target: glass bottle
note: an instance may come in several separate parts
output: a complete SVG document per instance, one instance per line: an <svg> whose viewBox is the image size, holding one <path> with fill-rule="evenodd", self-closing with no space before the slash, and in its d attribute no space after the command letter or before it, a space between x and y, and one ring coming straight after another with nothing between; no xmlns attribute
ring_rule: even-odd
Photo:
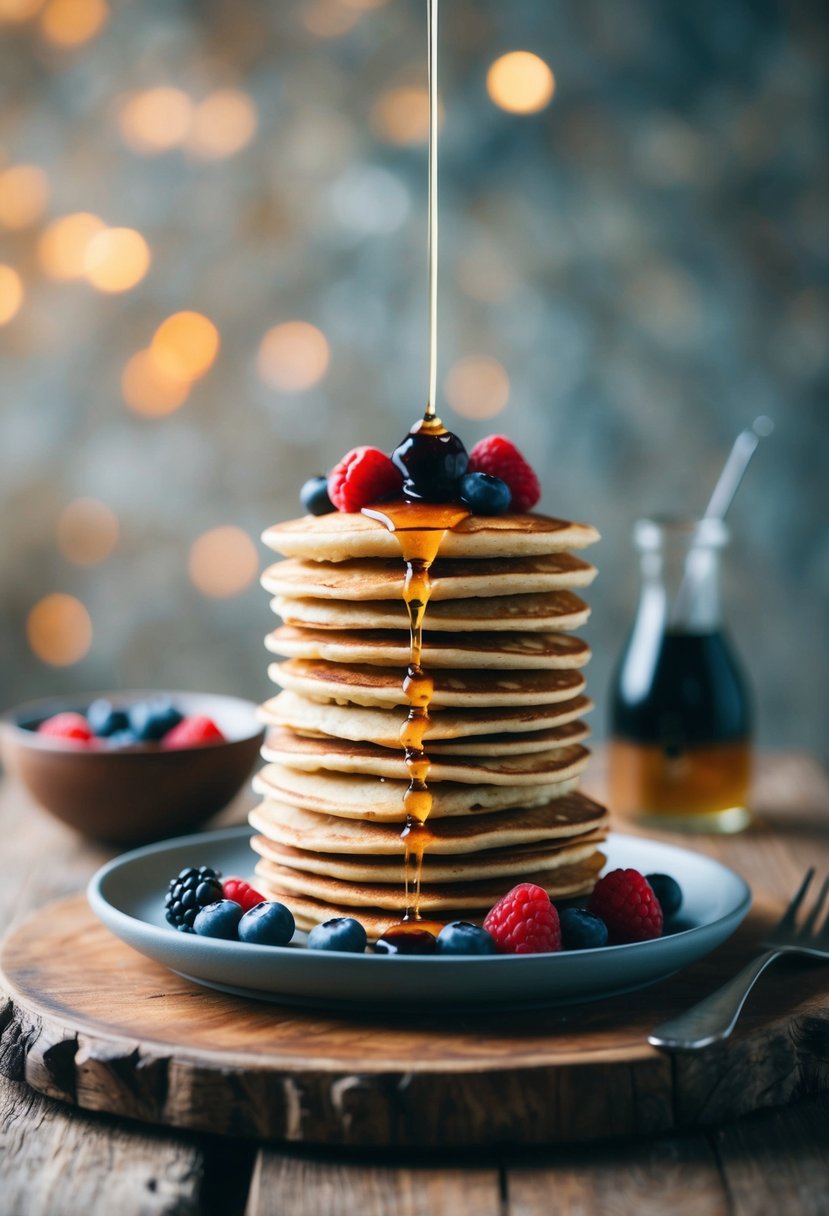
<svg viewBox="0 0 829 1216"><path fill-rule="evenodd" d="M751 751L751 712L746 685L737 660L722 627L720 600L720 557L730 537L721 519L682 520L639 519L633 532L641 566L641 590L635 621L613 678L609 764L610 804L614 810L685 830L731 832L742 830L750 821L747 806Z"/></svg>

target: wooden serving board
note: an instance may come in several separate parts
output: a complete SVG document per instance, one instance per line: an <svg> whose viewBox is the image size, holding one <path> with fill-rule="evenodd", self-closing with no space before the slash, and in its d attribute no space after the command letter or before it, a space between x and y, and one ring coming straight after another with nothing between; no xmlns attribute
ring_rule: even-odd
<svg viewBox="0 0 829 1216"><path fill-rule="evenodd" d="M754 994L731 1041L696 1054L667 1057L646 1044L650 1028L711 991L749 958L780 908L759 905L738 933L713 955L657 986L601 1002L560 1008L491 1014L335 1015L227 996L193 984L135 953L98 923L80 894L40 910L7 938L0 956L0 1071L66 1103L153 1123L231 1136L367 1147L452 1147L502 1143L538 1144L653 1133L725 1120L765 1106L784 1104L829 1087L829 996L825 967L780 961Z"/></svg>

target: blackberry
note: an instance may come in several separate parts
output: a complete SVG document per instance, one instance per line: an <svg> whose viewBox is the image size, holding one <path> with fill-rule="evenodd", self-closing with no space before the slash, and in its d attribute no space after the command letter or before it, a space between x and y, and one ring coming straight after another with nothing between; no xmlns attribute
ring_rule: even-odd
<svg viewBox="0 0 829 1216"><path fill-rule="evenodd" d="M220 872L206 866L185 868L175 878L170 881L165 902L165 918L173 927L182 932L194 933L193 926L196 916L203 907L223 899L223 892Z"/></svg>
<svg viewBox="0 0 829 1216"><path fill-rule="evenodd" d="M466 449L458 436L444 428L438 419L424 419L413 428L392 453L392 461L403 477L403 498L407 501L421 501L433 503L454 502L458 497L460 480L468 470L469 458Z"/></svg>

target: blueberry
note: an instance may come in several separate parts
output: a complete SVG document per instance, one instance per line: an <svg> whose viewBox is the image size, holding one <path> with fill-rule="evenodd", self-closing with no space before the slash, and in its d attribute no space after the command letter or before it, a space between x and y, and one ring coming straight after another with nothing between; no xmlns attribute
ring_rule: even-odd
<svg viewBox="0 0 829 1216"><path fill-rule="evenodd" d="M599 917L585 909L577 908L566 908L560 912L560 922L563 950L569 950L598 948L606 945L608 941L608 928Z"/></svg>
<svg viewBox="0 0 829 1216"><path fill-rule="evenodd" d="M496 944L491 935L484 929L464 921L448 923L439 933L437 939L439 954L458 955L487 955L496 953Z"/></svg>
<svg viewBox="0 0 829 1216"><path fill-rule="evenodd" d="M197 935L230 940L237 940L237 931L242 915L242 908L233 901L223 899L207 905L197 913L193 922L193 927ZM187 892L181 902L186 908L186 898L193 892Z"/></svg>
<svg viewBox="0 0 829 1216"><path fill-rule="evenodd" d="M651 887L662 909L664 918L668 919L678 911L682 903L682 891L680 885L671 877L665 874L655 873L644 876Z"/></svg>
<svg viewBox="0 0 829 1216"><path fill-rule="evenodd" d="M107 745L113 749L121 748L130 746L134 746L140 742L134 733L131 729L127 728L126 729L118 730L107 736Z"/></svg>
<svg viewBox="0 0 829 1216"><path fill-rule="evenodd" d="M507 511L511 503L512 496L509 487L502 479L482 472L467 473L460 481L460 499L474 514L489 515L498 515Z"/></svg>
<svg viewBox="0 0 829 1216"><path fill-rule="evenodd" d="M89 725L94 734L99 737L110 737L127 729L129 725L128 713L123 709L117 708L108 699L100 698L91 703L86 714Z"/></svg>
<svg viewBox="0 0 829 1216"><path fill-rule="evenodd" d="M309 932L307 945L310 949L360 953L364 953L367 942L367 935L365 929L356 919L349 917L342 917L329 920L318 925Z"/></svg>
<svg viewBox="0 0 829 1216"><path fill-rule="evenodd" d="M174 706L168 697L156 697L148 700L134 703L129 709L129 725L138 741L157 741L181 721L183 716Z"/></svg>
<svg viewBox="0 0 829 1216"><path fill-rule="evenodd" d="M435 503L456 501L458 492L458 482L467 471L469 459L466 449L458 436L441 428L429 429L426 424L421 423L405 437L392 454L391 460L403 475L403 496L406 500L423 501Z"/></svg>
<svg viewBox="0 0 829 1216"><path fill-rule="evenodd" d="M299 496L302 507L309 513L316 516L324 515L332 512L336 509L330 499L328 492L328 483L326 477L321 475L309 478L303 485L300 490Z"/></svg>
<svg viewBox="0 0 829 1216"><path fill-rule="evenodd" d="M290 942L295 930L295 921L293 915L286 906L278 902L263 901L246 912L239 921L238 934L240 940L251 944L275 946L285 946Z"/></svg>

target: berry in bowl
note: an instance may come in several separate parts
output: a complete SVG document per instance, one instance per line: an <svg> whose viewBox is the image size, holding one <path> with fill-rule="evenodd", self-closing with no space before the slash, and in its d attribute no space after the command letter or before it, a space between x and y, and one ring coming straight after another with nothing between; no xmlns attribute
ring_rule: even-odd
<svg viewBox="0 0 829 1216"><path fill-rule="evenodd" d="M0 718L0 754L7 769L24 784L36 802L83 835L112 844L127 846L147 843L193 830L229 803L247 780L256 762L264 731L253 703L231 696L178 692L125 692L39 700L13 708Z"/></svg>

